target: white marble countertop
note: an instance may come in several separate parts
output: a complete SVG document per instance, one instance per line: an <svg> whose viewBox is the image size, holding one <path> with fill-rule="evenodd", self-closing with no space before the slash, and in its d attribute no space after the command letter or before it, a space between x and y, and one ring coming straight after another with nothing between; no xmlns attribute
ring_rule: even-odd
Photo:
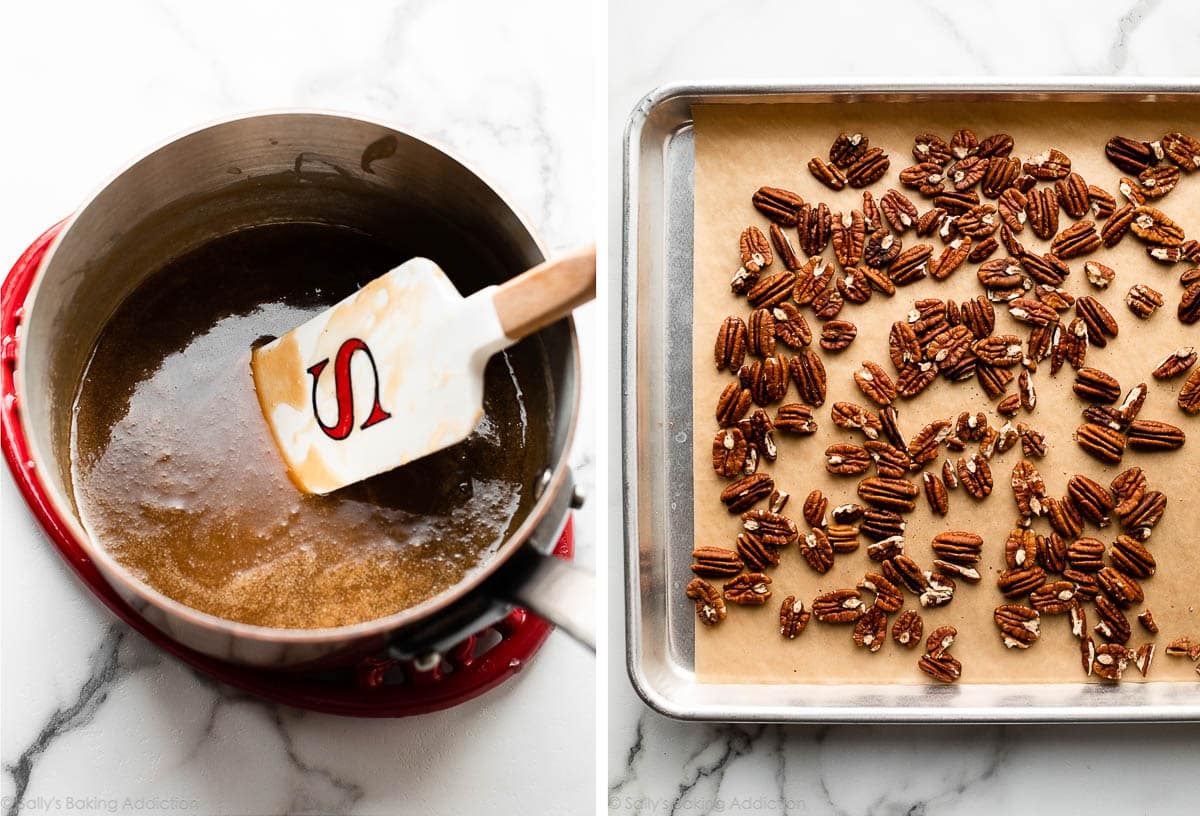
<svg viewBox="0 0 1200 816"><path fill-rule="evenodd" d="M594 148L582 125L592 117L595 99L588 43L557 37L589 12L558 3L302 2L185 3L160 0L103 4L61 1L7 5L1 19L0 74L8 123L0 133L6 192L0 199L0 258L8 265L42 231L72 210L99 184L139 152L199 123L235 112L282 106L323 107L372 115L448 145L481 169L522 207L552 248L560 250L593 238ZM558 632L520 676L480 698L442 713L395 721L361 721L307 713L258 702L201 678L120 624L82 588L35 526L5 468L0 483L2 522L3 666L2 811L12 813L369 814L478 812L556 814L590 813L594 796L594 658ZM572 458L584 489L593 486L593 416L585 409ZM577 517L579 561L593 564L595 506L589 504ZM577 313L585 360L595 343L594 306ZM589 406L594 372L585 370L585 406Z"/></svg>
<svg viewBox="0 0 1200 816"><path fill-rule="evenodd" d="M978 814L1067 812L1194 813L1195 799L1185 782L1200 772L1200 726L1042 727L792 727L695 724L671 721L647 709L633 692L619 658L610 664L609 811L618 814L701 814L727 812L787 814ZM608 145L611 189L620 190L620 141L627 116L640 97L660 84L691 81L788 80L795 82L832 77L954 77L1086 75L1194 77L1200 74L1200 41L1192 4L1184 0L1101 0L1085 4L1057 1L982 3L944 1L827 3L757 2L612 0L611 30L620 33L610 50ZM619 193L609 197L609 240L619 241ZM612 609L622 609L624 589L614 581L608 593ZM611 626L612 654L620 656L623 632L619 623Z"/></svg>

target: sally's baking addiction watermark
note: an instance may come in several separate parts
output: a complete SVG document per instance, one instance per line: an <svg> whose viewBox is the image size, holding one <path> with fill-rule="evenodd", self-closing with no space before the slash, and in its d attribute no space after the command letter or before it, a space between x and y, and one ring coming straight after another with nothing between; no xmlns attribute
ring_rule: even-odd
<svg viewBox="0 0 1200 816"><path fill-rule="evenodd" d="M68 813L83 814L106 813L141 813L194 812L200 808L199 800L180 797L141 796L111 797L66 795L40 796L17 799L12 796L0 797L0 807L7 813Z"/></svg>

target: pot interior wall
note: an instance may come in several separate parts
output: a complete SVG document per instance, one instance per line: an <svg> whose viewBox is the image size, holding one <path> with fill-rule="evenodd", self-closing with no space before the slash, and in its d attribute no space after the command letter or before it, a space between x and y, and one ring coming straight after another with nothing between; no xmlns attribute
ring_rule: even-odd
<svg viewBox="0 0 1200 816"><path fill-rule="evenodd" d="M23 406L29 417L30 442L40 461L56 464L44 477L65 505L75 508L70 482L69 440L73 399L82 372L99 333L118 305L144 280L172 260L218 236L264 224L288 222L330 223L359 230L396 246L400 257L429 256L446 269L464 294L508 278L543 259L534 237L489 186L453 159L412 137L355 119L317 114L276 114L227 122L186 136L147 156L108 185L79 213L48 260L26 311L22 352ZM546 417L550 466L564 456L574 405L576 371L570 325L564 320L518 346L517 353L539 355L544 362L549 387L529 396L534 414Z"/></svg>

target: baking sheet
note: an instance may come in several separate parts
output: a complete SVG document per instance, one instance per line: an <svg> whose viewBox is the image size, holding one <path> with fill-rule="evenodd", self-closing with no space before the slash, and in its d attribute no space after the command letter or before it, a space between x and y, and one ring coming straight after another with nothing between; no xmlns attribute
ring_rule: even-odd
<svg viewBox="0 0 1200 816"><path fill-rule="evenodd" d="M814 180L804 165L814 155L826 156L830 142L841 130L863 132L892 157L886 179L871 187L878 198L910 163L913 136L930 130L948 139L958 127L971 127L981 138L1001 130L1015 137L1014 154L1024 159L1053 146L1065 151L1086 180L1114 192L1120 173L1103 155L1103 143L1115 133L1151 139L1171 130L1200 131L1200 106L1192 103L973 103L695 105L695 175L693 371L695 543L732 547L738 524L716 498L725 483L712 472L710 444L717 427L712 415L715 397L731 375L715 371L711 355L716 329L727 314L749 314L745 301L730 294L727 281L738 264L737 237L751 223L766 231L767 221L750 205L750 196L760 185L781 186L840 211L861 207L861 191L831 191ZM1141 417L1162 419L1184 427L1192 438L1182 451L1165 454L1127 453L1120 467L1106 467L1083 454L1071 439L1082 405L1069 391L1073 377L1068 365L1052 379L1045 364L1035 377L1039 402L1034 414L1018 416L1047 435L1048 455L1036 463L1052 495L1062 495L1068 477L1078 471L1106 484L1122 468L1138 464L1168 497L1168 510L1148 543L1158 562L1158 574L1142 584L1162 632L1152 639L1160 645L1149 680L1197 680L1190 661L1165 656L1161 647L1178 635L1200 636L1200 597L1194 581L1200 574L1200 547L1191 522L1200 512L1196 485L1200 424L1173 404L1181 380L1158 384L1148 372L1180 344L1200 344L1200 329L1180 325L1173 314L1181 292L1176 279L1182 268L1153 263L1137 240L1129 236L1116 248L1091 255L1119 272L1110 288L1097 293L1082 276L1083 259L1074 260L1066 287L1075 294L1093 294L1115 314L1123 332L1104 349L1091 348L1086 363L1114 374L1126 389L1143 380L1152 387ZM927 679L915 667L921 649L903 650L890 641L875 655L852 646L851 627L812 622L801 638L787 642L778 635L778 604L789 593L810 601L820 592L852 585L874 564L865 556L865 537L858 553L838 556L836 567L823 577L809 569L793 545L772 572L772 601L758 608L732 606L727 620L716 628L696 627L695 676L702 683L921 683ZM996 490L980 504L960 489L951 493L951 512L944 519L931 515L922 497L917 511L907 516L906 551L927 568L933 559L928 541L940 530L968 529L985 537L981 584L961 583L953 603L939 610L922 610L927 632L949 622L961 630L952 652L964 663L962 683L1082 682L1078 648L1065 617L1043 617L1042 638L1027 652L1005 650L992 620L993 609L1003 600L994 583L1003 566L1002 544L1017 515L1007 480L1020 448L992 458ZM861 436L840 430L829 420L829 409L838 399L866 403L851 378L863 359L873 359L891 370L886 351L887 330L920 297L967 299L981 292L971 263L942 283L928 279L861 306L848 304L840 316L859 325L858 339L840 355L821 352L829 377L829 399L818 412L822 430L808 438L778 434L780 461L761 467L794 497L786 512L799 520L801 503L811 489L820 487L834 505L855 500L856 477L832 477L824 471L823 449L837 441L861 441ZM914 401L899 401L901 429L910 436L930 419L984 409L997 425L1004 423L976 384L939 381ZM1200 175L1192 175L1160 203L1192 235L1200 235ZM1129 286L1140 281L1166 293L1167 305L1148 321L1139 321L1121 301ZM1028 333L998 308L997 332ZM1048 251L1027 229L1019 237L1030 250ZM1117 530L1091 528L1086 533L1110 542ZM941 251L940 239L917 239L910 231L905 245L925 241ZM1134 621L1133 647L1150 638ZM1131 665L1125 680L1142 680ZM930 204L911 193L922 212ZM1060 229L1072 223L1063 213Z"/></svg>

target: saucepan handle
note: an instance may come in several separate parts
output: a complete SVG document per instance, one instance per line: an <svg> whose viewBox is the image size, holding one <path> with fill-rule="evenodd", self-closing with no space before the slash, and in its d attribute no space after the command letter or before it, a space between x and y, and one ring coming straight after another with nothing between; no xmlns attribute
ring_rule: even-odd
<svg viewBox="0 0 1200 816"><path fill-rule="evenodd" d="M498 586L498 593L506 600L529 609L550 622L583 645L595 652L594 587L594 574L568 561L551 555L543 555L531 547L525 547L506 564L506 573L514 577Z"/></svg>

